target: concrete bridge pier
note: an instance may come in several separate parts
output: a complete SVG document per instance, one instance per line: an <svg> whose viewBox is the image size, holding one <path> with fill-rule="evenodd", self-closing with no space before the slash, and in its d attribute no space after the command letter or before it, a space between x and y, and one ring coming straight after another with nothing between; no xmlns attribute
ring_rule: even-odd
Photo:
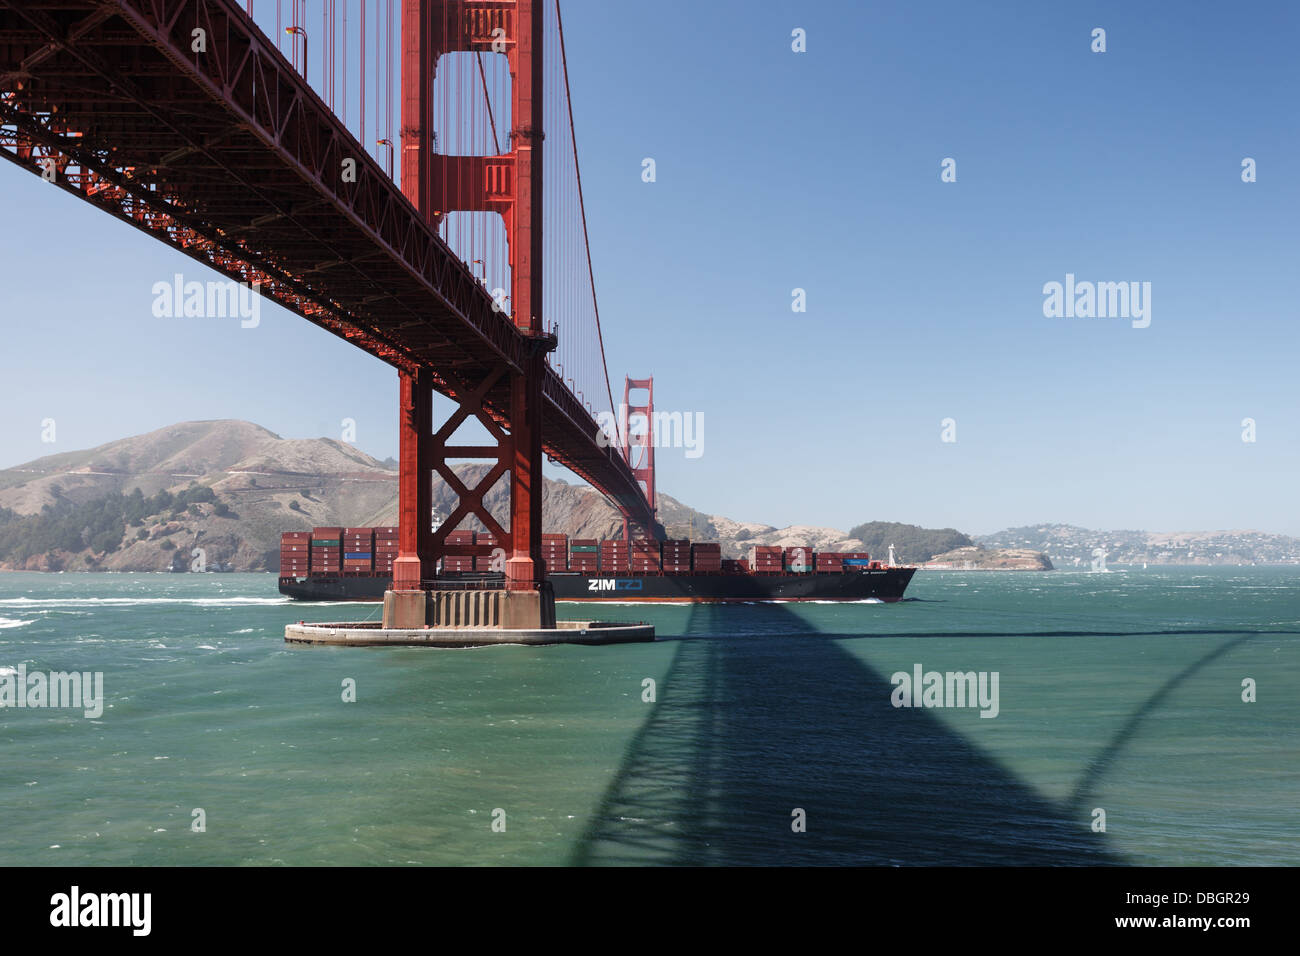
<svg viewBox="0 0 1300 956"><path fill-rule="evenodd" d="M385 593L382 622L385 629L464 628L519 630L555 629L557 625L554 595L550 585L544 582L538 588L527 590L512 590L497 588L468 588L420 590L391 590Z"/></svg>

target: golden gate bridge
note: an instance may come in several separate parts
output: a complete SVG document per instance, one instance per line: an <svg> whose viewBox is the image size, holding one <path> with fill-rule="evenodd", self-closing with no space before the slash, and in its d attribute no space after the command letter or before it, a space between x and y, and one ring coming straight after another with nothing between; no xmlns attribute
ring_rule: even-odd
<svg viewBox="0 0 1300 956"><path fill-rule="evenodd" d="M609 381L587 231L560 4L541 0L0 0L0 156L259 293L397 368L400 384L399 554L385 625L423 626L424 600L450 532L471 516L482 522L506 551L504 589L517 595L523 623L548 621L541 551L542 455L566 467L608 497L624 517L625 534L663 535L656 519L650 430L611 442L601 434L600 416L618 417ZM435 531L430 522L433 474L439 474L458 495L458 506ZM621 408L651 414L652 381L627 379ZM510 519L504 526L484 506L484 495L503 479L510 483ZM491 464L481 482L467 487L447 462L469 459ZM489 439L481 445L456 444L456 432L467 422L479 422ZM453 400L454 413L435 428L431 397L435 391Z"/></svg>

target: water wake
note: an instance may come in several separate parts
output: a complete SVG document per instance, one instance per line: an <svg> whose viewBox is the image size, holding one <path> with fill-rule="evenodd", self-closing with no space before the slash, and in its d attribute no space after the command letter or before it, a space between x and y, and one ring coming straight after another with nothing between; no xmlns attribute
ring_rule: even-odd
<svg viewBox="0 0 1300 956"><path fill-rule="evenodd" d="M129 607L159 605L169 605L211 607L264 606L285 605L291 603L291 599L287 597L266 598L256 597L223 597L219 598L50 598L46 599L18 598L0 599L0 607L11 608L34 608L111 607Z"/></svg>

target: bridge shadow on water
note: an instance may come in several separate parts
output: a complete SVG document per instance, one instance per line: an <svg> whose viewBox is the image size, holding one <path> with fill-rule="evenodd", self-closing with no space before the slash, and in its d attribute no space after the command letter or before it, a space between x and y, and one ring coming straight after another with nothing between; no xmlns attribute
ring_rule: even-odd
<svg viewBox="0 0 1300 956"><path fill-rule="evenodd" d="M1090 827L1087 811L1054 804L924 709L894 709L888 676L877 672L780 605L768 605L780 635L727 637L726 609L704 605L694 609L687 633L722 635L681 640L650 716L637 735L572 858L573 864L772 865L1117 865L1123 862ZM796 834L791 825L796 807L807 812L807 831Z"/></svg>

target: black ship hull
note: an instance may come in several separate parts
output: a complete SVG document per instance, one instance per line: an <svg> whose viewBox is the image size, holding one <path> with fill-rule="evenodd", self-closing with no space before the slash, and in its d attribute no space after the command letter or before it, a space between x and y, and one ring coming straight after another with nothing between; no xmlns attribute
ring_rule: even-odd
<svg viewBox="0 0 1300 956"><path fill-rule="evenodd" d="M569 572L547 575L557 602L647 602L704 603L776 601L830 601L845 602L871 600L890 602L901 600L916 568L891 567L840 573L635 575L591 575ZM279 578L279 592L298 601L382 601L385 591L391 587L390 579L369 575L315 575L305 578ZM467 584L473 576L464 576Z"/></svg>

